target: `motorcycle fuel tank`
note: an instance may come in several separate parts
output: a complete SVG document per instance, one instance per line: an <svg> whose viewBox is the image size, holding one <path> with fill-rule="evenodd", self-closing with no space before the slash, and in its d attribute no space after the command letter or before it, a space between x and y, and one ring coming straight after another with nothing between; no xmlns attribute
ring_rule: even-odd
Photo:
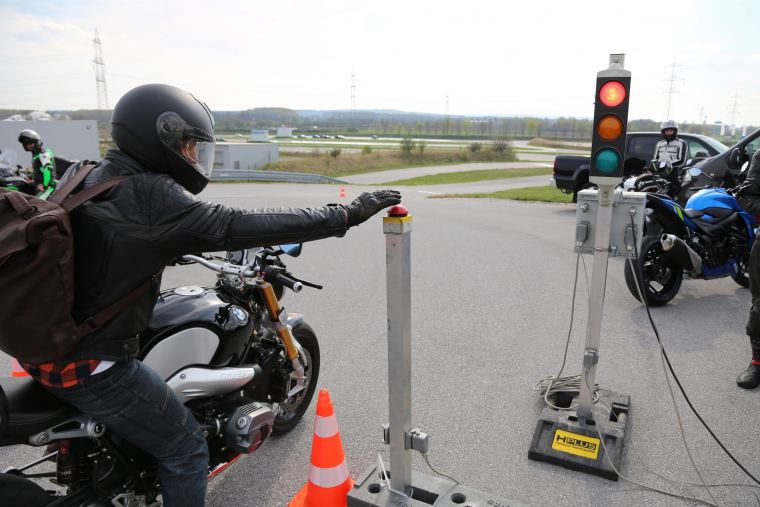
<svg viewBox="0 0 760 507"><path fill-rule="evenodd" d="M230 301L213 289L193 286L164 290L156 302L148 328L141 335L141 359L166 379L183 367L193 364L220 366L235 364L244 350L252 332L253 320L245 309Z"/></svg>

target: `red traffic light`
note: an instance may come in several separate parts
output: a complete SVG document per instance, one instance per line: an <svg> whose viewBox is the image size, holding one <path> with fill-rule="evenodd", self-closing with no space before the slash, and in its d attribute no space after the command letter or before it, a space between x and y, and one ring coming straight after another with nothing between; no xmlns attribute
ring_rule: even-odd
<svg viewBox="0 0 760 507"><path fill-rule="evenodd" d="M599 97L603 105L610 107L617 107L624 102L626 95L626 89L624 85L618 81L608 81L600 88Z"/></svg>

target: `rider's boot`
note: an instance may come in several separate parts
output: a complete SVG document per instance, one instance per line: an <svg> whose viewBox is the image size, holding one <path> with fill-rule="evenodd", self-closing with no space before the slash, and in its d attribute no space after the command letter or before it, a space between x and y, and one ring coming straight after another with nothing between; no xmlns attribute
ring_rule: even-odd
<svg viewBox="0 0 760 507"><path fill-rule="evenodd" d="M750 337L751 346L753 355L752 360L747 370L739 374L736 380L738 386L747 389L753 389L760 386L760 337Z"/></svg>

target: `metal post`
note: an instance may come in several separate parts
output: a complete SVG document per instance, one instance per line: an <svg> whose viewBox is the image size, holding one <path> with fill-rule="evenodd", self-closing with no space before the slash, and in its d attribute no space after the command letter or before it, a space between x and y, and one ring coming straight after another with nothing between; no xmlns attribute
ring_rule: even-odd
<svg viewBox="0 0 760 507"><path fill-rule="evenodd" d="M390 210L388 216L383 218L383 230L386 236L386 270L387 292L389 417L389 431L391 486L393 490L406 493L411 485L411 452L406 445L406 436L411 428L411 281L410 235L412 227L412 218L404 206L396 206Z"/></svg>
<svg viewBox="0 0 760 507"><path fill-rule="evenodd" d="M593 396L592 390L595 384L596 365L599 359L598 349L599 349L607 274L610 241L611 225L613 210L612 206L614 186L610 185L600 185L599 190L599 203L594 246L592 279L590 289L586 338L583 360L579 402L577 413L579 418L585 421L592 418Z"/></svg>

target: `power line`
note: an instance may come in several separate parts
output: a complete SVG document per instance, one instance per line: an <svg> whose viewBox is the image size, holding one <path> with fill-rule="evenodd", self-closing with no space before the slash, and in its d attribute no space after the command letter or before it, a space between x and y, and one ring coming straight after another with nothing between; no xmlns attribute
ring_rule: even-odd
<svg viewBox="0 0 760 507"><path fill-rule="evenodd" d="M105 73L105 66L102 54L102 44L99 38L97 29L95 29L95 35L93 41L93 48L95 56L93 61L95 68L95 75L97 99L97 109L109 109Z"/></svg>
<svg viewBox="0 0 760 507"><path fill-rule="evenodd" d="M670 76L667 80L668 86L665 92L668 95L667 110L665 117L665 119L671 119L670 113L673 95L679 93L675 86L676 82L685 80L681 77L676 75L676 69L684 67L681 65L676 63L676 60L674 56L673 63L669 66L670 70Z"/></svg>
<svg viewBox="0 0 760 507"><path fill-rule="evenodd" d="M356 91L355 74L352 68L351 81L351 85L350 89L351 93L350 100L350 119L352 123L355 119L356 109Z"/></svg>
<svg viewBox="0 0 760 507"><path fill-rule="evenodd" d="M731 107L729 115L730 117L730 121L731 135L735 135L736 127L736 117L739 111L738 107L739 97L738 91L736 92L733 98L733 103Z"/></svg>

